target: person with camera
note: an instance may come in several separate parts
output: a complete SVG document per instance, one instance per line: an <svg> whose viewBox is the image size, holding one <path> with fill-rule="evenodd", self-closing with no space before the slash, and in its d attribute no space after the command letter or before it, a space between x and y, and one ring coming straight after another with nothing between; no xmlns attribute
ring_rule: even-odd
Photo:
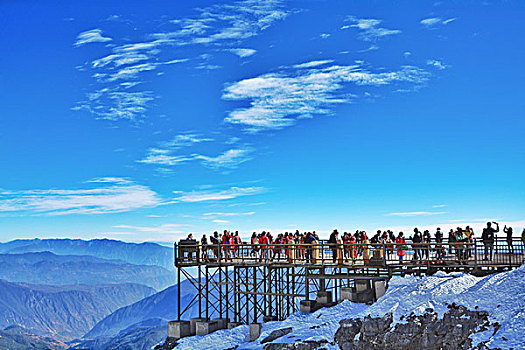
<svg viewBox="0 0 525 350"><path fill-rule="evenodd" d="M487 227L483 229L482 236L482 241L484 245L484 259L482 260L489 260L488 256L490 256L490 260L492 260L493 256L493 248L496 236L495 233L499 232L499 224L495 222L492 222L492 223L496 225L496 229L492 228L491 222L488 222L487 223Z"/></svg>
<svg viewBox="0 0 525 350"><path fill-rule="evenodd" d="M513 254L513 244L512 239L513 231L512 227L507 227L505 224L503 231L506 235L506 240L508 245L509 253L509 254Z"/></svg>

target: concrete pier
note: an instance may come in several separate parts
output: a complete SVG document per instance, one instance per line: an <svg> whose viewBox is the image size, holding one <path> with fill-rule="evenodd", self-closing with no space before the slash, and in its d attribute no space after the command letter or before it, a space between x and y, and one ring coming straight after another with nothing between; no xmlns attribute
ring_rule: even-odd
<svg viewBox="0 0 525 350"><path fill-rule="evenodd" d="M196 335L196 324L197 322L206 321L206 319L204 318L193 318L189 320L190 324L190 331L191 335Z"/></svg>
<svg viewBox="0 0 525 350"><path fill-rule="evenodd" d="M262 328L262 324L258 323L252 323L254 324L250 324L250 330L249 335L250 341L254 341L258 339L260 336Z"/></svg>
<svg viewBox="0 0 525 350"><path fill-rule="evenodd" d="M216 321L200 321L196 322L196 335L205 335L209 334L218 330L218 322Z"/></svg>
<svg viewBox="0 0 525 350"><path fill-rule="evenodd" d="M168 322L168 337L174 338L178 339L186 337L191 335L190 326L190 322L188 321L172 321Z"/></svg>

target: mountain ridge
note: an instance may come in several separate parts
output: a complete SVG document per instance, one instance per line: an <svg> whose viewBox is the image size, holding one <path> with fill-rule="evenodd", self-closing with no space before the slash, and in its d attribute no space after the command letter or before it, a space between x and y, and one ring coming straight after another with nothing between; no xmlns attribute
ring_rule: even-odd
<svg viewBox="0 0 525 350"><path fill-rule="evenodd" d="M34 238L36 239L21 239L0 243L0 253L18 253L39 252L48 251L58 255L88 255L100 258L109 259L116 259L125 261L129 263L141 265L155 265L163 267L169 270L174 270L173 249L169 247L162 246L156 243L145 242L141 243L130 243L117 240L107 239L97 239L89 240L62 238L46 239Z"/></svg>

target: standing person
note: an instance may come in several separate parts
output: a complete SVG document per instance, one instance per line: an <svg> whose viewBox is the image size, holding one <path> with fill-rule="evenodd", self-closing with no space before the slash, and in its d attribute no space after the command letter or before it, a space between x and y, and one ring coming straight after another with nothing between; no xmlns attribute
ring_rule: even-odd
<svg viewBox="0 0 525 350"><path fill-rule="evenodd" d="M268 253L268 249L269 239L265 231L263 231L260 236L259 241L261 245L261 259L259 260L265 259L265 261L268 261L269 257Z"/></svg>
<svg viewBox="0 0 525 350"><path fill-rule="evenodd" d="M230 239L229 232L226 230L224 230L222 238L223 249L224 253L225 261L227 261L230 257L230 251L229 247L230 243Z"/></svg>
<svg viewBox="0 0 525 350"><path fill-rule="evenodd" d="M491 222L487 222L487 227L483 229L482 235L482 239L484 246L484 259L482 260L489 260L488 256L490 256L490 260L492 260L493 256L493 249L495 238L496 238L495 233L499 232L499 224L495 222L492 222L496 225L496 229L492 228Z"/></svg>
<svg viewBox="0 0 525 350"><path fill-rule="evenodd" d="M399 232L399 234L395 242L396 242L397 256L398 254L400 264L404 263L403 262L403 257L405 256L406 242L403 236L403 232Z"/></svg>
<svg viewBox="0 0 525 350"><path fill-rule="evenodd" d="M450 230L448 234L448 246L449 254L453 254L453 245L455 242L455 234L453 229L450 229Z"/></svg>
<svg viewBox="0 0 525 350"><path fill-rule="evenodd" d="M472 228L469 227L471 226L466 226L466 229L464 233L467 238L466 256L468 258L470 258L472 256L474 237L474 232Z"/></svg>
<svg viewBox="0 0 525 350"><path fill-rule="evenodd" d="M350 234L348 238L348 242L350 246L349 245L351 260L352 258L352 264L356 264L355 263L357 256L357 241L356 237Z"/></svg>
<svg viewBox="0 0 525 350"><path fill-rule="evenodd" d="M295 260L295 249L294 244L295 240L291 232L286 237L285 242L286 240L287 247L286 252L287 250L288 261L289 263L293 263Z"/></svg>
<svg viewBox="0 0 525 350"><path fill-rule="evenodd" d="M456 244L456 254L458 261L458 263L462 264L466 256L465 247L464 242L468 239L465 235L463 231L460 227L458 227L456 233L456 242L459 244Z"/></svg>
<svg viewBox="0 0 525 350"><path fill-rule="evenodd" d="M345 262L349 262L348 261L350 254L350 237L351 235L346 232L343 235L343 249Z"/></svg>
<svg viewBox="0 0 525 350"><path fill-rule="evenodd" d="M218 259L220 254L219 247L218 249L219 239L218 233L216 230L213 235L210 236L210 241L212 245L212 250L216 259Z"/></svg>
<svg viewBox="0 0 525 350"><path fill-rule="evenodd" d="M429 254L431 246L430 244L431 242L431 236L429 230L425 230L422 237L422 241L424 244L422 247L423 252L422 256L423 254L428 261L429 258Z"/></svg>
<svg viewBox="0 0 525 350"><path fill-rule="evenodd" d="M315 236L310 232L309 231L304 239L304 243L306 247L306 262L309 263L313 263L313 248L312 244L316 241Z"/></svg>
<svg viewBox="0 0 525 350"><path fill-rule="evenodd" d="M443 241L443 234L440 229L439 227L438 227L435 234L436 248L437 259L440 260L442 260L445 254L442 243Z"/></svg>
<svg viewBox="0 0 525 350"><path fill-rule="evenodd" d="M201 239L201 243L202 257L204 261L208 261L208 243L207 239L206 234L203 234L203 236Z"/></svg>
<svg viewBox="0 0 525 350"><path fill-rule="evenodd" d="M283 235L281 234L279 234L275 240L274 243L275 243L273 247L273 255L274 259L277 255L277 260L280 260L281 256L282 246L283 243L284 245Z"/></svg>
<svg viewBox="0 0 525 350"><path fill-rule="evenodd" d="M251 257L252 255L256 258L258 258L259 252L259 239L256 233L257 232L253 232L251 239L251 243L252 247L250 254Z"/></svg>
<svg viewBox="0 0 525 350"><path fill-rule="evenodd" d="M422 258L420 249L420 245L422 241L422 239L421 232L416 228L414 228L414 235L412 238L414 254L413 261L422 260Z"/></svg>
<svg viewBox="0 0 525 350"><path fill-rule="evenodd" d="M336 263L337 257L337 242L339 238L337 229L334 229L330 236L328 241L330 249L331 249L332 253L332 259L334 264Z"/></svg>
<svg viewBox="0 0 525 350"><path fill-rule="evenodd" d="M509 253L509 254L513 254L513 250L512 239L513 231L512 227L507 227L505 224L503 231L505 234L506 232L506 240L508 245Z"/></svg>

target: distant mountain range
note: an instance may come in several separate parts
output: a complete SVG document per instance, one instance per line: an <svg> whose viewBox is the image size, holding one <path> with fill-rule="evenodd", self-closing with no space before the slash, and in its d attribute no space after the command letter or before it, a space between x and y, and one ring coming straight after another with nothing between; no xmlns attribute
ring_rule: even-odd
<svg viewBox="0 0 525 350"><path fill-rule="evenodd" d="M0 349L17 350L25 350L29 349L36 350L51 350L49 349L58 350L66 349L69 347L65 343L49 337L35 335L24 328L19 326L10 326L0 331Z"/></svg>
<svg viewBox="0 0 525 350"><path fill-rule="evenodd" d="M153 243L128 243L116 240L104 239L85 240L75 239L30 239L26 240L15 240L4 243L0 243L0 253L15 253L42 252L47 251L61 255L87 255L105 259L116 259L124 261L128 263L140 265L154 265L163 267L170 270L174 270L174 265L173 248L168 247Z"/></svg>
<svg viewBox="0 0 525 350"><path fill-rule="evenodd" d="M166 325L168 321L173 320L177 318L177 286L173 286L128 306L119 309L106 317L94 326L92 330L83 337L89 339L100 337L114 337L122 331L130 331L134 328L141 327L152 327L160 325ZM195 295L195 289L188 280L181 281L181 299L182 305L188 305ZM194 305L184 317L198 317L198 306Z"/></svg>
<svg viewBox="0 0 525 350"><path fill-rule="evenodd" d="M15 283L0 280L0 329L13 325L21 325L34 334L50 336L60 340L69 340L80 337L90 330L96 323L119 308L136 302L155 293L153 288L138 284L88 285L60 286L52 286ZM69 272L63 271L64 275Z"/></svg>
<svg viewBox="0 0 525 350"><path fill-rule="evenodd" d="M0 279L16 282L53 285L94 284L127 283L139 283L161 290L174 284L175 278L175 273L159 266L149 265L139 265L131 264L121 260L109 260L83 255L59 255L49 252L37 252L33 253L9 254L0 254Z"/></svg>

